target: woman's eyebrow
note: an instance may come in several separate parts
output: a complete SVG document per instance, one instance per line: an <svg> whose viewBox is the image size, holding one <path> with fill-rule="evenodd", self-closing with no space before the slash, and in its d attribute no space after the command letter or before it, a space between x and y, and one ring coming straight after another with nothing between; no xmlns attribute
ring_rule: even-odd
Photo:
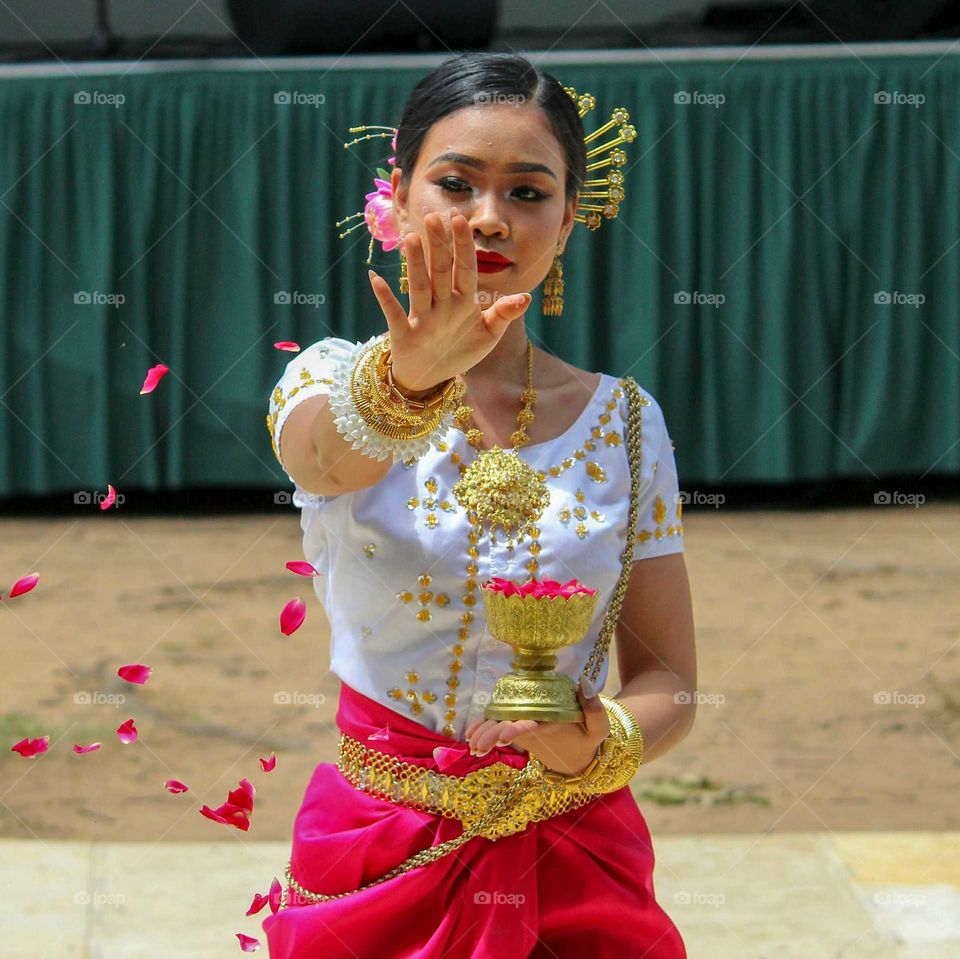
<svg viewBox="0 0 960 959"><path fill-rule="evenodd" d="M428 166L443 162L453 162L474 167L481 170L486 168L487 164L478 158L455 152L449 152L436 157ZM541 172L547 174L556 180L556 176L550 168L544 164L531 162L516 162L507 166L508 172Z"/></svg>

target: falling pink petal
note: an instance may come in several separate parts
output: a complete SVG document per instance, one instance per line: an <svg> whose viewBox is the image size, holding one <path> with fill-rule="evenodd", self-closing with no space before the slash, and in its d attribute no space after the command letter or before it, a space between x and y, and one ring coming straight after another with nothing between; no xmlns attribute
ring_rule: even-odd
<svg viewBox="0 0 960 959"><path fill-rule="evenodd" d="M260 758L259 761L261 768L264 772L270 772L275 768L276 762L276 756L272 751L269 759Z"/></svg>
<svg viewBox="0 0 960 959"><path fill-rule="evenodd" d="M390 726L388 725L381 728L372 733L367 736L367 740L389 740L390 736Z"/></svg>
<svg viewBox="0 0 960 959"><path fill-rule="evenodd" d="M39 573L35 572L18 580L11 588L7 598L13 598L24 593L31 591L35 586L39 579Z"/></svg>
<svg viewBox="0 0 960 959"><path fill-rule="evenodd" d="M290 341L282 341L273 343L276 349L294 352L300 352L300 347L296 342Z"/></svg>
<svg viewBox="0 0 960 959"><path fill-rule="evenodd" d="M270 901L268 896L261 895L260 893L255 893L253 900L245 915L248 916L253 915L260 912L268 903Z"/></svg>
<svg viewBox="0 0 960 959"><path fill-rule="evenodd" d="M121 741L125 744L136 741L138 737L138 733L135 726L132 718L122 724L116 731Z"/></svg>
<svg viewBox="0 0 960 959"><path fill-rule="evenodd" d="M301 626L305 618L306 612L306 604L298 597L289 601L283 608L280 615L280 629L283 634L289 636Z"/></svg>
<svg viewBox="0 0 960 959"><path fill-rule="evenodd" d="M237 808L226 802L215 810L205 804L200 808L200 813L214 821L226 825L232 825L244 831L249 830L249 817L246 811Z"/></svg>
<svg viewBox="0 0 960 959"><path fill-rule="evenodd" d="M140 392L141 395L151 393L156 387L161 379L170 369L165 365L161 363L154 366L149 369Z"/></svg>
<svg viewBox="0 0 960 959"><path fill-rule="evenodd" d="M112 485L108 484L108 494L100 504L101 510L105 510L111 507L115 501L116 497L116 493L115 489Z"/></svg>
<svg viewBox="0 0 960 959"><path fill-rule="evenodd" d="M117 675L121 678L131 683L140 684L145 684L150 677L153 667L148 666L141 664L127 664L118 668Z"/></svg>
<svg viewBox="0 0 960 959"><path fill-rule="evenodd" d="M227 801L215 809L205 804L199 811L204 816L216 822L226 825L231 825L244 831L248 830L250 825L249 818L253 810L255 794L254 786L246 779L240 779L238 788L231 791L228 795Z"/></svg>
<svg viewBox="0 0 960 959"><path fill-rule="evenodd" d="M49 736L30 739L25 738L10 748L25 758L32 758L41 753L47 751L49 744Z"/></svg>
<svg viewBox="0 0 960 959"><path fill-rule="evenodd" d="M275 914L279 910L282 893L282 888L280 883L275 877L270 885L269 898L271 912Z"/></svg>
<svg viewBox="0 0 960 959"><path fill-rule="evenodd" d="M188 787L181 781L173 779L169 779L164 782L164 787L172 794L179 794L188 791Z"/></svg>
<svg viewBox="0 0 960 959"><path fill-rule="evenodd" d="M247 952L253 952L258 951L261 947L260 941L258 939L239 933L235 933L239 940L242 951Z"/></svg>
<svg viewBox="0 0 960 959"><path fill-rule="evenodd" d="M95 742L88 746L82 747L77 744L74 744L73 749L74 753L79 755L98 750L102 747L100 742Z"/></svg>
<svg viewBox="0 0 960 959"><path fill-rule="evenodd" d="M246 779L240 779L238 788L231 791L228 795L228 803L233 804L252 813L254 805L255 793L255 789L252 783Z"/></svg>
<svg viewBox="0 0 960 959"><path fill-rule="evenodd" d="M314 566L307 562L303 561L290 561L285 564L287 569L300 575L309 576L317 576L322 575Z"/></svg>

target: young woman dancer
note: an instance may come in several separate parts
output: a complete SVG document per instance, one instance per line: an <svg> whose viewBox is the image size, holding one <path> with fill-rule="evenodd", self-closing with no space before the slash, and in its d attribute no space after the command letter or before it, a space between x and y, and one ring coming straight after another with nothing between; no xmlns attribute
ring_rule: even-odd
<svg viewBox="0 0 960 959"><path fill-rule="evenodd" d="M331 622L331 668L340 679L338 760L317 765L296 818L282 907L263 921L271 958L338 957L680 959L686 955L679 931L654 897L652 839L628 784L636 769L677 745L694 723L696 676L694 633L673 449L660 406L630 377L584 371L531 344L524 324L529 292L545 280L544 313L562 315L561 252L577 221L594 231L623 197L625 150L634 135L624 108L614 108L610 123L585 138L582 118L594 103L517 55L474 53L452 56L415 87L394 130L394 170L369 199L363 221L387 250L400 245L405 308L382 277L369 273L387 330L361 344L328 335L293 357L272 394L267 421L276 455L295 488L306 558L322 575L313 581ZM585 638L559 651L557 670L576 680L583 722L486 719L494 683L513 668L511 648L488 630L480 590L494 579L595 588L598 600ZM613 698L603 694L611 638L616 637L621 688ZM592 324L589 314L555 322Z"/></svg>

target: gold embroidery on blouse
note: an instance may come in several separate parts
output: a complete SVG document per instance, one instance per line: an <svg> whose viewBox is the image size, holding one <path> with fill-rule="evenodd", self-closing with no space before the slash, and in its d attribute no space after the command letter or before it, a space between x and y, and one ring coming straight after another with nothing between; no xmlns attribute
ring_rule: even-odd
<svg viewBox="0 0 960 959"><path fill-rule="evenodd" d="M456 506L445 498L438 500L434 494L438 491L438 485L436 477L432 476L423 483L430 495L422 499L415 497L408 499L406 503L407 508L412 511L421 506L428 511L425 517L425 524L432 529L436 528L439 522L436 512L437 509L449 513L456 511Z"/></svg>
<svg viewBox="0 0 960 959"><path fill-rule="evenodd" d="M558 513L559 520L565 525L569 523L572 517L578 520L575 530L578 536L582 540L588 535L589 531L585 520L592 518L595 522L603 523L606 515L595 510L588 512L584 504L586 497L584 491L578 487L574 495L578 505L571 510L568 506Z"/></svg>
<svg viewBox="0 0 960 959"><path fill-rule="evenodd" d="M606 473L601 465L593 461L591 461L586 463L586 471L589 478L595 482L600 483L604 483L608 481Z"/></svg>
<svg viewBox="0 0 960 959"><path fill-rule="evenodd" d="M419 681L419 674L412 670L406 673L406 677L409 688L405 692L396 686L387 691L387 695L395 700L401 700L405 698L413 715L418 716L423 711L423 703L430 704L437 700L436 694L431 691L424 691L420 693L414 688Z"/></svg>
<svg viewBox="0 0 960 959"><path fill-rule="evenodd" d="M424 622L432 620L432 615L429 609L429 604L432 598L435 605L443 607L450 603L449 597L443 593L438 593L435 597L433 592L424 588L416 594L421 607L417 614L419 620ZM408 590L402 590L396 594L396 598L400 599L403 603L408 604L414 599L415 594ZM427 587L432 583L432 577L427 573L423 573L417 578L421 587Z"/></svg>
<svg viewBox="0 0 960 959"><path fill-rule="evenodd" d="M285 396L279 385L275 386L271 399L272 411L266 417L266 424L271 440L271 445L277 461L282 464L275 437L275 428L279 413L285 406L287 401L296 395L302 389L319 384L334 385L334 380L324 377L314 378L308 367L302 366L300 372L300 383L291 388ZM317 352L320 357L326 356L328 349L323 349Z"/></svg>
<svg viewBox="0 0 960 959"><path fill-rule="evenodd" d="M662 525L667 518L668 506L658 494L651 509L651 518L654 524L654 530L643 529L635 533L635 542L646 543L653 537L659 542L665 537L682 536L684 528L682 521L682 503L678 497L675 510L676 524L671 523L668 527Z"/></svg>

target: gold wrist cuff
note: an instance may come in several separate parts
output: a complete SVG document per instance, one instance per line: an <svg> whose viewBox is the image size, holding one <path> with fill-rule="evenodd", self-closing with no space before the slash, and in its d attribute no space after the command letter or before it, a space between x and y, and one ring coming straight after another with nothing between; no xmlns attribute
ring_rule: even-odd
<svg viewBox="0 0 960 959"><path fill-rule="evenodd" d="M351 373L352 393L357 412L370 429L390 439L410 440L426 436L436 430L446 414L458 406L465 388L457 376L445 382L436 394L423 401L408 400L398 390L392 380L389 363L390 342L388 335L360 354Z"/></svg>
<svg viewBox="0 0 960 959"><path fill-rule="evenodd" d="M553 785L593 794L612 792L627 784L643 761L643 738L637 722L629 710L615 698L600 694L600 698L607 712L610 725L610 733L598 747L594 757L586 767L578 773L569 776L544 768L543 777Z"/></svg>

